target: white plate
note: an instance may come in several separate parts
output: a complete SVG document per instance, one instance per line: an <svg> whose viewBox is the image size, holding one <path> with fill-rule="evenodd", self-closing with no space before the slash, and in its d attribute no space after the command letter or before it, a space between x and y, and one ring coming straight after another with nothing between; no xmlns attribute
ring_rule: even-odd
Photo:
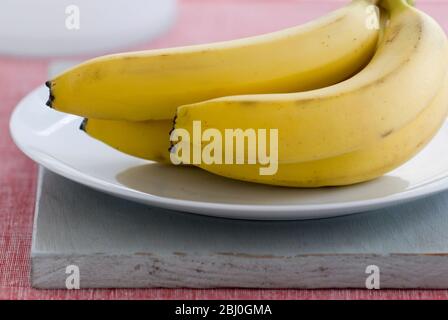
<svg viewBox="0 0 448 320"><path fill-rule="evenodd" d="M176 0L132 0L132 6L128 0L19 0L1 0L0 5L0 54L27 56L75 56L80 54L109 53L114 50L152 39L161 34L171 26L176 17ZM75 17L79 17L79 24L74 28Z"/></svg>
<svg viewBox="0 0 448 320"><path fill-rule="evenodd" d="M432 142L415 158L403 166L383 177L370 182L347 187L312 189L301 189L273 187L235 181L210 174L195 168L187 167L166 166L142 160L122 154L91 138L78 129L82 118L59 113L44 106L48 94L47 89L42 86L30 94L20 102L12 116L10 126L13 139L21 150L35 161L52 171L77 182L120 197L159 207L214 216L243 219L275 220L280 219L305 219L331 217L389 206L432 194L448 188L448 124L447 122Z"/></svg>

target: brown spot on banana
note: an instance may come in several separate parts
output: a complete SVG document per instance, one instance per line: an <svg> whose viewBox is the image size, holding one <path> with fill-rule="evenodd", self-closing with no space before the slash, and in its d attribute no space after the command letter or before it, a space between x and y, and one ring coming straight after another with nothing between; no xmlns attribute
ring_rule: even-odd
<svg viewBox="0 0 448 320"><path fill-rule="evenodd" d="M394 131L395 130L391 129L387 131L382 134L381 133L381 138L385 138L391 135Z"/></svg>

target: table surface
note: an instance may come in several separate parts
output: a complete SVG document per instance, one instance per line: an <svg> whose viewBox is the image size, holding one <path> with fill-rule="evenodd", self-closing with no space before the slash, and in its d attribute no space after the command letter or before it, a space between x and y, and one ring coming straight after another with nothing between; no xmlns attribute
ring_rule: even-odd
<svg viewBox="0 0 448 320"><path fill-rule="evenodd" d="M37 175L37 166L16 148L9 134L9 118L14 107L23 96L46 80L49 60L28 60L9 57L0 57L0 228L0 299L448 299L448 290L383 290L379 291L357 290L289 290L233 289L125 289L78 290L74 291L62 290L37 290L30 287L29 275L30 271L30 250ZM180 0L177 24L160 39L138 48L157 48L225 40L272 31L304 22L341 5L344 1L333 0L319 1L289 0ZM448 21L445 17L448 13L448 0L419 0L419 5L423 10L429 13L448 30Z"/></svg>

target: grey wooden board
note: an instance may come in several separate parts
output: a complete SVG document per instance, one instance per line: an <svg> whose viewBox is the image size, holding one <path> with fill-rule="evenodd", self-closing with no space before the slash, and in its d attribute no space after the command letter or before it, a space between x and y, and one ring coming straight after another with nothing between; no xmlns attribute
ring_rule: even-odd
<svg viewBox="0 0 448 320"><path fill-rule="evenodd" d="M227 220L171 211L142 205L113 197L82 186L45 170L40 171L32 250L32 285L38 288L65 288L66 267L73 264L79 267L81 288L104 287L246 287L269 288L365 288L366 266L373 264L379 266L381 288L448 288L448 192L415 202L383 210L337 218L310 221L268 222Z"/></svg>

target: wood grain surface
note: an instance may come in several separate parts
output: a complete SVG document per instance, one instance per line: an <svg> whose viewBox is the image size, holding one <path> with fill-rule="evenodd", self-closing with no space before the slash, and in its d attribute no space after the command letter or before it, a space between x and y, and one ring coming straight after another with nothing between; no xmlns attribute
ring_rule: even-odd
<svg viewBox="0 0 448 320"><path fill-rule="evenodd" d="M75 183L43 169L38 180L38 197L32 251L32 285L39 288L65 288L67 266L76 265L80 270L81 288L154 287L191 287L195 288L236 287L265 288L365 288L366 268L372 264L380 269L380 287L385 288L448 288L448 279L445 275L448 267L448 192L403 205L366 213L335 218L305 221L243 221L215 218L166 210L134 203L107 195Z"/></svg>

